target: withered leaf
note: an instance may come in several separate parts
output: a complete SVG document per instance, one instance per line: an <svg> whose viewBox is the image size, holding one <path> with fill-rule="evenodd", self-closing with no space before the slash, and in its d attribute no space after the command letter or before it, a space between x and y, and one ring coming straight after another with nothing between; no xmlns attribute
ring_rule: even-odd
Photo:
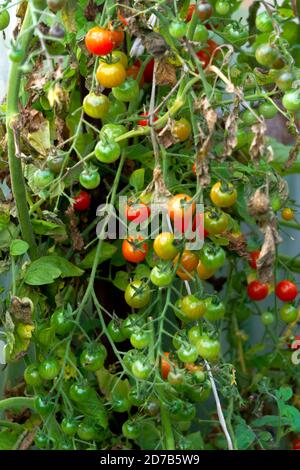
<svg viewBox="0 0 300 470"><path fill-rule="evenodd" d="M157 85L169 85L173 86L175 85L177 81L176 74L176 70L175 66L169 63L164 59L162 59L157 63L156 74L156 81Z"/></svg>
<svg viewBox="0 0 300 470"><path fill-rule="evenodd" d="M97 15L101 10L103 7L102 8L100 4L99 7L93 0L89 0L87 5L84 11L84 15L87 20L92 22L96 20L95 19Z"/></svg>
<svg viewBox="0 0 300 470"><path fill-rule="evenodd" d="M237 132L238 128L239 110L239 97L236 96L235 98L233 107L225 122L225 137L224 146L223 157L231 156L233 151L237 144Z"/></svg>
<svg viewBox="0 0 300 470"><path fill-rule="evenodd" d="M255 192L250 198L248 204L248 208L249 214L256 218L259 218L266 215L269 211L269 199L265 192L265 191L260 188L258 188Z"/></svg>
<svg viewBox="0 0 300 470"><path fill-rule="evenodd" d="M161 145L166 149L170 147L176 143L176 139L172 133L170 128L168 127L166 127L163 131L158 134L158 140Z"/></svg>
<svg viewBox="0 0 300 470"><path fill-rule="evenodd" d="M240 234L239 236L234 236L229 232L222 235L223 237L227 238L229 242L228 249L235 252L241 257L243 257L248 258L249 254L247 246L247 242L244 234Z"/></svg>
<svg viewBox="0 0 300 470"><path fill-rule="evenodd" d="M295 146L290 150L289 154L288 159L285 164L285 168L287 169L291 167L295 162L297 159L298 155L300 151L300 135L297 136L297 137Z"/></svg>
<svg viewBox="0 0 300 470"><path fill-rule="evenodd" d="M9 311L11 316L14 321L21 321L22 323L29 324L33 324L32 319L33 307L32 302L29 298L25 297L24 298L20 298L16 296L12 296L11 303Z"/></svg>
<svg viewBox="0 0 300 470"><path fill-rule="evenodd" d="M205 118L208 130L208 134L209 135L205 136L202 128L198 125L199 132L199 136L202 140L202 144L197 154L197 162L199 163L207 156L209 149L211 138L214 131L217 120L217 115L216 111L212 108L210 103L206 96L201 99L199 106L201 113ZM207 178L204 179L207 181Z"/></svg>
<svg viewBox="0 0 300 470"><path fill-rule="evenodd" d="M169 49L169 47L164 38L159 34L155 32L150 32L149 34L145 35L143 35L143 43L148 53L158 59L162 58Z"/></svg>
<svg viewBox="0 0 300 470"><path fill-rule="evenodd" d="M276 224L276 218L273 216L270 221L265 224L261 226L261 230L264 234L264 241L260 251L260 255L257 261L257 270L259 279L263 282L270 282L273 280L274 270L274 265L276 254L276 245L282 241L278 234Z"/></svg>
<svg viewBox="0 0 300 470"><path fill-rule="evenodd" d="M266 125L264 119L263 121L253 125L251 128L254 134L254 135L250 148L249 153L254 163L258 162L261 156L263 156L266 148Z"/></svg>

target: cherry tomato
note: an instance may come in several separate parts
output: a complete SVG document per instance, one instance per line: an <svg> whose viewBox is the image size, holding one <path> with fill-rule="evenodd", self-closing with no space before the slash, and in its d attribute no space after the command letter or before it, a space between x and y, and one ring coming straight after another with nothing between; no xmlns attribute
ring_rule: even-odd
<svg viewBox="0 0 300 470"><path fill-rule="evenodd" d="M86 189L94 189L98 187L101 179L99 174L97 170L93 168L86 168L80 173L79 180L80 184Z"/></svg>
<svg viewBox="0 0 300 470"><path fill-rule="evenodd" d="M141 380L145 380L150 376L152 369L151 365L146 357L140 356L139 357L139 358L134 361L131 368L133 375L137 378Z"/></svg>
<svg viewBox="0 0 300 470"><path fill-rule="evenodd" d="M122 246L122 252L125 259L130 262L135 263L139 263L143 261L146 257L148 250L148 246L146 242L143 242L144 238L140 236L136 239L133 237L128 237L130 238L124 240Z"/></svg>
<svg viewBox="0 0 300 470"><path fill-rule="evenodd" d="M63 336L68 335L72 330L74 326L73 322L67 317L65 312L63 308L58 308L52 315L50 319L50 323L51 325L54 329L56 334Z"/></svg>
<svg viewBox="0 0 300 470"><path fill-rule="evenodd" d="M255 23L258 30L263 33L271 32L273 29L273 25L271 16L265 11L260 13L256 16L256 18Z"/></svg>
<svg viewBox="0 0 300 470"><path fill-rule="evenodd" d="M199 326L193 326L193 327L189 329L188 334L188 338L191 344L195 345L198 341L202 335L200 330Z"/></svg>
<svg viewBox="0 0 300 470"><path fill-rule="evenodd" d="M127 220L128 220L137 224L140 224L149 218L150 214L150 208L145 204L141 202L136 202L129 200L127 205L125 209L126 215Z"/></svg>
<svg viewBox="0 0 300 470"><path fill-rule="evenodd" d="M174 122L172 128L172 134L178 141L182 142L186 140L190 137L192 129L190 122L185 118L180 118L179 120L175 121Z"/></svg>
<svg viewBox="0 0 300 470"><path fill-rule="evenodd" d="M222 16L228 14L230 10L230 6L229 2L222 0L217 0L215 7L217 13Z"/></svg>
<svg viewBox="0 0 300 470"><path fill-rule="evenodd" d="M88 385L81 383L77 382L79 383L73 383L70 388L69 391L69 395L72 401L76 402L77 403L81 403L85 402L91 397L93 393L93 389Z"/></svg>
<svg viewBox="0 0 300 470"><path fill-rule="evenodd" d="M53 358L49 358L40 363L38 367L38 372L41 378L48 381L52 380L58 376L60 370L60 366L57 360Z"/></svg>
<svg viewBox="0 0 300 470"><path fill-rule="evenodd" d="M64 417L61 423L61 428L64 434L68 435L69 436L73 436L76 434L78 427L78 423L74 418L70 418Z"/></svg>
<svg viewBox="0 0 300 470"><path fill-rule="evenodd" d="M258 250L256 250L250 253L250 257L249 264L251 268L256 269L257 269L257 261L260 255L260 251Z"/></svg>
<svg viewBox="0 0 300 470"><path fill-rule="evenodd" d="M223 207L221 208L227 207L225 208L230 207L236 202L237 198L237 192L233 185L230 183L224 183L219 181L213 185L210 193L210 197L213 203L218 207Z"/></svg>
<svg viewBox="0 0 300 470"><path fill-rule="evenodd" d="M265 299L268 296L269 292L269 288L267 284L261 283L261 282L257 280L253 280L253 281L249 283L247 287L247 291L249 298L256 301L260 301Z"/></svg>
<svg viewBox="0 0 300 470"><path fill-rule="evenodd" d="M174 243L174 234L170 232L162 232L155 238L153 246L154 250L158 257L164 260L170 260L174 258L178 253L178 250Z"/></svg>
<svg viewBox="0 0 300 470"><path fill-rule="evenodd" d="M278 111L276 107L271 103L266 101L261 103L260 104L258 109L259 115L261 115L266 119L271 119L275 117L277 115Z"/></svg>
<svg viewBox="0 0 300 470"><path fill-rule="evenodd" d="M118 100L124 102L130 102L134 100L136 100L139 95L139 87L137 81L135 80L131 77L129 77L121 84L120 85L113 88L112 91L113 96Z"/></svg>
<svg viewBox="0 0 300 470"><path fill-rule="evenodd" d="M146 118L148 119L141 119L138 121L138 125L143 126L149 126L150 124L150 118L148 118L149 114L148 112L141 114L140 117ZM155 115L153 118L153 122L157 121L158 119Z"/></svg>
<svg viewBox="0 0 300 470"><path fill-rule="evenodd" d="M205 313L205 302L202 300L191 294L186 296L181 299L181 309L186 318L190 320L197 320L201 318Z"/></svg>
<svg viewBox="0 0 300 470"><path fill-rule="evenodd" d="M248 40L249 33L245 27L240 27L240 25L236 24L228 24L224 29L224 36L225 34L227 40L237 46L241 46L245 44Z"/></svg>
<svg viewBox="0 0 300 470"><path fill-rule="evenodd" d="M207 40L209 36L208 30L207 29L204 25L200 24L198 25L196 25L196 26L193 37L193 41L205 43Z"/></svg>
<svg viewBox="0 0 300 470"><path fill-rule="evenodd" d="M287 110L291 112L296 112L300 110L300 92L299 88L294 90L290 90L286 91L282 99L282 103Z"/></svg>
<svg viewBox="0 0 300 470"><path fill-rule="evenodd" d="M121 62L111 63L101 62L96 72L96 76L98 81L103 87L107 88L111 88L120 86L124 82L126 78L126 71L124 67Z"/></svg>
<svg viewBox="0 0 300 470"><path fill-rule="evenodd" d="M144 404L145 402L145 394L137 387L133 387L129 390L128 394L128 398L130 402L133 406L140 406Z"/></svg>
<svg viewBox="0 0 300 470"><path fill-rule="evenodd" d="M194 345L187 343L181 345L179 349L177 350L177 354L180 360L181 361L185 363L193 363L197 360L198 356L198 352L196 347Z"/></svg>
<svg viewBox="0 0 300 470"><path fill-rule="evenodd" d="M121 30L123 29L110 29L111 36L113 43L113 47L116 48L120 47L123 44L125 36L124 31ZM115 52L114 50L112 54ZM120 52L119 50L118 52Z"/></svg>
<svg viewBox="0 0 300 470"><path fill-rule="evenodd" d="M25 51L21 49L19 49L13 48L15 49L11 49L8 56L11 61L15 63L22 63L25 58Z"/></svg>
<svg viewBox="0 0 300 470"><path fill-rule="evenodd" d="M247 109L242 113L241 118L243 122L246 126L252 126L252 125L257 123L257 117L251 111Z"/></svg>
<svg viewBox="0 0 300 470"><path fill-rule="evenodd" d="M191 4L190 4L188 8L185 20L188 22L191 20L196 7L195 3Z"/></svg>
<svg viewBox="0 0 300 470"><path fill-rule="evenodd" d="M5 30L8 26L10 22L10 16L8 11L6 10L4 10L0 12L0 31L1 31Z"/></svg>
<svg viewBox="0 0 300 470"><path fill-rule="evenodd" d="M162 357L161 355L161 375L164 380L167 380L169 374L171 369L171 364L169 358L169 352L165 352L164 352Z"/></svg>
<svg viewBox="0 0 300 470"><path fill-rule="evenodd" d="M112 400L111 398L112 407L113 411L120 413L128 412L130 410L131 406L131 404L128 399L127 396L120 396L120 394L112 392Z"/></svg>
<svg viewBox="0 0 300 470"><path fill-rule="evenodd" d="M97 440L98 436L98 430L90 419L85 418L82 422L79 423L77 431L78 438L84 441L88 441Z"/></svg>
<svg viewBox="0 0 300 470"><path fill-rule="evenodd" d="M140 280L135 280L130 283L127 287L125 291L125 299L128 305L133 308L141 308L147 305L150 301L151 295L149 286L144 282Z"/></svg>
<svg viewBox="0 0 300 470"><path fill-rule="evenodd" d="M63 154L60 154L56 155L49 155L47 159L47 166L51 172L55 174L59 174L61 171L64 165L66 160L66 156Z"/></svg>
<svg viewBox="0 0 300 470"><path fill-rule="evenodd" d="M126 337L123 332L122 328L122 324L118 321L114 319L112 319L107 326L107 330L110 338L111 338L114 343L123 342L126 338Z"/></svg>
<svg viewBox="0 0 300 470"><path fill-rule="evenodd" d="M197 266L197 271L198 275L201 280L206 280L210 278L215 274L216 270L214 269L209 269L203 264L201 260L199 260L199 262Z"/></svg>
<svg viewBox="0 0 300 470"><path fill-rule="evenodd" d="M222 247L212 244L205 244L200 253L200 259L205 268L209 270L213 270L215 271L220 268L222 267L225 262L226 258L226 256L225 252Z"/></svg>
<svg viewBox="0 0 300 470"><path fill-rule="evenodd" d="M287 280L283 280L279 282L278 282L275 289L275 293L277 297L281 300L285 302L289 302L294 300L298 294L298 289L295 283L291 281Z"/></svg>
<svg viewBox="0 0 300 470"><path fill-rule="evenodd" d="M130 337L130 342L135 349L144 349L149 346L149 345L151 341L151 335L149 330L144 329L140 328L142 329L136 329L132 334Z"/></svg>
<svg viewBox="0 0 300 470"><path fill-rule="evenodd" d="M146 83L152 83L153 79L154 65L154 59L151 59L146 66L144 70L144 72L143 76Z"/></svg>
<svg viewBox="0 0 300 470"><path fill-rule="evenodd" d="M136 314L132 314L122 321L121 326L121 330L125 338L130 338L131 334L135 331L137 327L140 327L140 317Z"/></svg>
<svg viewBox="0 0 300 470"><path fill-rule="evenodd" d="M93 344L83 350L80 356L80 363L83 368L88 371L93 372L98 370L103 367L105 360L107 356L107 351L104 345L100 344L95 345Z"/></svg>
<svg viewBox="0 0 300 470"><path fill-rule="evenodd" d="M35 434L34 441L34 442L37 448L40 449L46 449L48 448L50 444L50 440L48 436L44 433L40 431L39 431Z"/></svg>
<svg viewBox="0 0 300 470"><path fill-rule="evenodd" d="M272 67L275 62L278 58L279 54L278 50L274 47L268 44L262 44L257 47L255 54L256 59L258 63L264 66L268 67Z"/></svg>
<svg viewBox="0 0 300 470"><path fill-rule="evenodd" d="M280 310L280 316L283 322L287 323L291 323L296 321L298 317L298 311L292 304L286 303Z"/></svg>
<svg viewBox="0 0 300 470"><path fill-rule="evenodd" d="M291 72L287 71L282 71L277 77L275 81L276 81L276 85L283 91L286 91L291 89L294 81L295 80L295 76Z"/></svg>
<svg viewBox="0 0 300 470"><path fill-rule="evenodd" d="M292 449L295 450L300 450L300 439L298 438L299 439L294 439L292 443Z"/></svg>
<svg viewBox="0 0 300 470"><path fill-rule="evenodd" d="M281 213L282 218L287 221L290 221L294 219L295 214L293 210L293 209L286 207L285 209L284 207Z"/></svg>
<svg viewBox="0 0 300 470"><path fill-rule="evenodd" d="M177 21L172 21L169 26L169 33L173 38L180 39L184 36L186 35L186 33L187 29L186 24L176 20Z"/></svg>
<svg viewBox="0 0 300 470"><path fill-rule="evenodd" d="M105 142L106 141L110 142L115 140L127 132L127 130L125 126L121 124L115 124L109 123L111 124L106 124L101 128L100 135L100 139ZM121 148L125 146L126 145L126 141L125 139L119 142L119 144Z"/></svg>
<svg viewBox="0 0 300 470"><path fill-rule="evenodd" d="M204 318L212 322L217 321L223 318L225 314L225 307L224 303L214 296L215 297L209 297L205 299L205 309Z"/></svg>
<svg viewBox="0 0 300 470"><path fill-rule="evenodd" d="M112 141L102 141L98 142L95 148L95 155L97 159L101 162L106 163L112 163L119 159L121 153L121 149L120 145L116 142L112 140Z"/></svg>
<svg viewBox="0 0 300 470"><path fill-rule="evenodd" d="M213 12L213 8L211 4L205 1L200 1L202 2L198 2L195 7L195 11L197 15L201 21L205 21L211 17Z"/></svg>
<svg viewBox="0 0 300 470"><path fill-rule="evenodd" d="M89 30L85 38L85 43L87 48L90 53L101 56L109 54L114 48L114 44L111 32L98 26L96 26Z"/></svg>
<svg viewBox="0 0 300 470"><path fill-rule="evenodd" d="M83 109L86 114L91 117L95 119L101 119L107 114L109 107L109 100L105 95L101 94L96 94L92 92L85 96L85 97L83 101Z"/></svg>
<svg viewBox="0 0 300 470"><path fill-rule="evenodd" d="M179 253L174 259L173 262L174 268L179 263L176 273L181 279L186 280L192 279L194 276L194 272L198 265L199 259L197 255L193 252L185 249L181 255L181 257Z"/></svg>
<svg viewBox="0 0 300 470"><path fill-rule="evenodd" d="M207 231L209 234L216 235L220 234L226 231L226 230L228 226L228 217L226 213L217 208L210 208L205 210L204 217L204 227Z"/></svg>
<svg viewBox="0 0 300 470"><path fill-rule="evenodd" d="M78 195L73 198L74 199L74 203L73 206L76 211L81 212L82 212L88 209L90 205L91 201L91 197L90 194L84 191L81 191Z"/></svg>
<svg viewBox="0 0 300 470"><path fill-rule="evenodd" d="M216 339L214 339L205 334L201 336L201 337L196 344L196 347L199 354L202 358L213 362L217 360L219 356L221 348L220 342Z"/></svg>
<svg viewBox="0 0 300 470"><path fill-rule="evenodd" d="M267 311L262 313L261 318L262 323L267 326L267 325L271 325L275 320L275 318L272 312Z"/></svg>
<svg viewBox="0 0 300 470"><path fill-rule="evenodd" d="M151 271L150 275L150 279L153 284L158 287L165 287L171 284L173 277L173 273L169 266L165 266L154 266Z"/></svg>
<svg viewBox="0 0 300 470"><path fill-rule="evenodd" d="M36 364L29 364L31 365L27 366L24 372L24 379L27 385L29 385L33 387L40 387L42 384L42 380L40 375L38 371L38 365Z"/></svg>
<svg viewBox="0 0 300 470"><path fill-rule="evenodd" d="M112 53L112 61L115 62L120 62L123 66L126 70L128 66L128 59L127 55L123 52L119 50L114 50Z"/></svg>
<svg viewBox="0 0 300 470"><path fill-rule="evenodd" d="M34 404L34 408L38 414L42 416L43 417L45 417L54 412L55 406L53 402L47 397L42 396L38 395L35 399Z"/></svg>
<svg viewBox="0 0 300 470"><path fill-rule="evenodd" d="M54 178L54 174L48 169L39 169L37 170L36 170L33 176L33 180L34 186L35 186L40 189L46 188L46 187L50 185Z"/></svg>
<svg viewBox="0 0 300 470"><path fill-rule="evenodd" d="M174 226L177 231L183 233L187 230L192 227L193 214L194 214L196 208L195 203L191 202L192 198L185 194L177 194L170 199L168 203L168 212L170 219L174 222Z"/></svg>
<svg viewBox="0 0 300 470"><path fill-rule="evenodd" d="M122 432L124 436L128 439L132 439L134 440L138 438L140 436L142 427L141 428L141 424L138 423L132 419L128 419L130 420L125 421L122 426Z"/></svg>

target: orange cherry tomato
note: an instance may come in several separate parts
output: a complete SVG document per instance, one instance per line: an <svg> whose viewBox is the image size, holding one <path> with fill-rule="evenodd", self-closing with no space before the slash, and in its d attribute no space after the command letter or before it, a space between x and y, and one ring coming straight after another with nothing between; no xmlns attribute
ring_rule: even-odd
<svg viewBox="0 0 300 470"><path fill-rule="evenodd" d="M185 194L179 194L174 196L169 200L168 207L168 211L170 219L174 222L174 227L178 232L183 233L188 230L192 228L192 223L193 215L195 211L195 203L190 203L192 198Z"/></svg>
<svg viewBox="0 0 300 470"><path fill-rule="evenodd" d="M88 31L85 38L85 43L88 50L90 53L101 56L109 54L114 48L114 44L112 36L110 31L106 29L96 26Z"/></svg>
<svg viewBox="0 0 300 470"><path fill-rule="evenodd" d="M136 240L134 237L128 237L130 238L124 240L122 246L122 252L125 259L130 262L135 263L139 263L143 261L146 257L148 250L148 246L146 242L143 242L144 238L142 236L138 236Z"/></svg>
<svg viewBox="0 0 300 470"><path fill-rule="evenodd" d="M121 62L111 63L102 62L99 66L96 73L96 77L98 81L103 87L107 88L111 88L116 87L120 85L125 81L126 77L126 71L124 67Z"/></svg>
<svg viewBox="0 0 300 470"><path fill-rule="evenodd" d="M201 280L206 280L210 278L215 274L216 270L211 269L207 268L199 259L199 262L197 266L197 271L198 275Z"/></svg>
<svg viewBox="0 0 300 470"><path fill-rule="evenodd" d="M171 365L169 359L169 352L164 352L162 357L161 358L161 374L163 379L166 380L167 380L169 373L171 369Z"/></svg>
<svg viewBox="0 0 300 470"><path fill-rule="evenodd" d="M178 270L177 268L176 274L183 280L188 280L193 279L194 275L194 272L198 264L199 260L198 256L193 252L188 250L184 250L181 257L179 253L174 259L172 264L176 267L179 260Z"/></svg>

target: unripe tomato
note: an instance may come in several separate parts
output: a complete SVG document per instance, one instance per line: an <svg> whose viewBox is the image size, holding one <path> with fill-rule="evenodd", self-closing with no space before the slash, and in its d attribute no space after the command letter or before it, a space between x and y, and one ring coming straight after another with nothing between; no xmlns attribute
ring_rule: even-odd
<svg viewBox="0 0 300 470"><path fill-rule="evenodd" d="M181 299L181 309L186 318L190 320L197 320L201 318L205 313L206 308L205 306L205 302L202 300L191 294L186 296Z"/></svg>
<svg viewBox="0 0 300 470"><path fill-rule="evenodd" d="M267 311L262 313L261 318L262 323L266 326L270 325L275 322L275 318L272 312Z"/></svg>
<svg viewBox="0 0 300 470"><path fill-rule="evenodd" d="M53 358L49 358L51 359L46 359L42 362L39 364L38 369L39 374L41 378L48 381L52 380L58 376L60 370L60 366L57 360Z"/></svg>
<svg viewBox="0 0 300 470"><path fill-rule="evenodd" d="M229 23L224 29L224 34L227 40L237 46L241 46L247 42L249 34L248 30L244 27L239 27L241 26L237 24L233 24Z"/></svg>
<svg viewBox="0 0 300 470"><path fill-rule="evenodd" d="M93 422L86 418L81 422L79 423L77 431L78 438L84 441L90 441L95 440L97 439L99 435L98 430L95 426Z"/></svg>
<svg viewBox="0 0 300 470"><path fill-rule="evenodd" d="M223 266L226 260L226 255L224 250L222 247L212 244L205 244L200 253L200 260L207 270L213 270L215 271Z"/></svg>
<svg viewBox="0 0 300 470"><path fill-rule="evenodd" d="M223 318L225 314L225 304L216 297L208 297L205 301L205 309L204 318L212 322L217 321Z"/></svg>
<svg viewBox="0 0 300 470"><path fill-rule="evenodd" d="M8 26L10 22L10 16L8 11L6 10L4 10L0 12L0 31L1 31L5 30Z"/></svg>
<svg viewBox="0 0 300 470"><path fill-rule="evenodd" d="M99 174L97 170L93 168L86 168L80 173L79 180L80 184L86 189L94 189L98 187L101 179Z"/></svg>
<svg viewBox="0 0 300 470"><path fill-rule="evenodd" d="M230 183L225 183L219 181L219 182L215 183L212 188L210 193L210 197L213 203L218 207L223 207L221 208L227 207L225 208L230 207L236 202L237 198L237 192L233 185Z"/></svg>
<svg viewBox="0 0 300 470"><path fill-rule="evenodd" d="M298 310L292 304L286 303L280 310L280 316L283 322L287 323L291 323L296 321L298 317Z"/></svg>
<svg viewBox="0 0 300 470"><path fill-rule="evenodd" d="M43 189L50 185L54 178L54 174L48 169L40 169L36 170L33 176L33 180L34 186L35 186L40 189Z"/></svg>
<svg viewBox="0 0 300 470"><path fill-rule="evenodd" d="M287 207L282 209L281 215L284 220L289 221L293 220L295 216L293 209Z"/></svg>
<svg viewBox="0 0 300 470"><path fill-rule="evenodd" d="M132 365L132 372L135 377L141 380L145 380L150 376L152 369L151 365L147 359L143 357L140 357L134 361Z"/></svg>
<svg viewBox="0 0 300 470"><path fill-rule="evenodd" d="M113 318L109 323L107 326L107 330L110 338L111 338L113 342L117 343L119 342L123 342L126 338L122 330L121 322L116 319Z"/></svg>
<svg viewBox="0 0 300 470"><path fill-rule="evenodd" d="M247 109L242 113L241 118L244 124L248 126L252 126L253 124L257 123L257 118L254 113Z"/></svg>
<svg viewBox="0 0 300 470"><path fill-rule="evenodd" d="M181 347L177 350L177 354L181 362L188 363L193 363L197 360L198 356L198 352L196 346L192 345L194 344L185 343L180 346Z"/></svg>
<svg viewBox="0 0 300 470"><path fill-rule="evenodd" d="M120 101L125 102L130 102L136 99L139 95L139 89L138 82L131 77L127 79L122 83L118 86L116 86L112 89L112 93L115 98Z"/></svg>
<svg viewBox="0 0 300 470"><path fill-rule="evenodd" d="M298 289L295 283L291 281L287 280L283 280L279 282L278 282L275 289L275 293L277 297L281 300L285 302L289 302L294 300L298 294Z"/></svg>
<svg viewBox="0 0 300 470"><path fill-rule="evenodd" d="M130 238L124 240L122 246L122 252L125 259L130 262L135 263L139 263L143 261L144 261L148 252L148 247L147 243L143 241L145 239L141 236L140 236L136 239L133 237L128 237Z"/></svg>
<svg viewBox="0 0 300 470"><path fill-rule="evenodd" d="M187 29L186 24L176 20L177 21L172 21L170 25L169 26L169 34L173 37L177 39L179 39L185 36Z"/></svg>
<svg viewBox="0 0 300 470"><path fill-rule="evenodd" d="M279 57L279 53L277 49L276 49L272 46L268 44L262 44L257 47L255 54L256 59L258 63L264 66L268 67L272 67L275 62L278 58Z"/></svg>
<svg viewBox="0 0 300 470"><path fill-rule="evenodd" d="M82 191L78 194L78 195L73 198L74 199L74 203L73 206L76 211L81 212L86 210L89 208L91 201L91 197L88 192Z"/></svg>
<svg viewBox="0 0 300 470"><path fill-rule="evenodd" d="M114 46L112 35L110 31L97 26L89 30L85 38L85 43L87 48L89 52L96 55L103 56L109 54L113 50Z"/></svg>
<svg viewBox="0 0 300 470"><path fill-rule="evenodd" d="M25 58L25 54L24 50L20 49L13 48L9 53L9 58L12 62L17 63L21 63Z"/></svg>
<svg viewBox="0 0 300 470"><path fill-rule="evenodd" d="M296 89L294 90L290 90L286 91L283 97L282 102L284 106L288 111L292 112L296 112L300 110L300 89Z"/></svg>
<svg viewBox="0 0 300 470"><path fill-rule="evenodd" d="M93 388L88 385L84 384L86 383L81 383L77 382L79 383L73 383L70 388L69 391L69 395L72 401L76 402L74 403L79 403L87 401L92 395L93 393Z"/></svg>
<svg viewBox="0 0 300 470"><path fill-rule="evenodd" d="M173 123L172 130L172 135L181 142L185 141L186 140L190 137L192 129L190 122L185 118L181 118Z"/></svg>
<svg viewBox="0 0 300 470"><path fill-rule="evenodd" d="M109 123L111 124L106 124L101 128L100 135L100 139L105 142L106 141L113 141L117 139L119 137L126 133L127 130L125 126L121 124L117 124ZM119 144L121 148L125 146L127 142L126 138L119 143Z"/></svg>
<svg viewBox="0 0 300 470"><path fill-rule="evenodd" d="M68 335L72 330L74 325L72 321L66 317L66 314L63 308L58 308L52 315L50 319L50 323L51 325L54 329L57 334L63 336Z"/></svg>
<svg viewBox="0 0 300 470"><path fill-rule="evenodd" d="M193 37L193 41L206 43L207 40L209 36L208 30L207 29L204 25L200 24L196 26Z"/></svg>
<svg viewBox="0 0 300 470"><path fill-rule="evenodd" d="M278 75L275 81L276 81L276 85L283 91L285 91L290 90L292 86L295 79L295 77L292 72L286 71L284 71Z"/></svg>
<svg viewBox="0 0 300 470"><path fill-rule="evenodd" d="M273 25L271 16L265 11L260 13L256 16L256 18L255 23L258 30L263 33L271 32L273 29Z"/></svg>
<svg viewBox="0 0 300 470"><path fill-rule="evenodd" d="M95 148L95 155L97 159L101 162L106 163L112 163L119 159L121 153L121 149L120 145L116 142L112 140L110 141L105 141L107 142L100 140L102 141L98 142Z"/></svg>
<svg viewBox="0 0 300 470"><path fill-rule="evenodd" d="M223 232L225 232L228 226L228 216L218 208L209 208L211 209L206 209L204 215L204 226L208 233L213 235L217 235Z"/></svg>
<svg viewBox="0 0 300 470"><path fill-rule="evenodd" d="M174 243L174 234L170 232L162 232L155 238L153 246L154 250L158 257L164 260L170 260L174 258L178 253L178 250Z"/></svg>
<svg viewBox="0 0 300 470"><path fill-rule="evenodd" d="M277 109L272 103L268 102L263 102L259 104L258 111L259 115L261 115L266 119L271 119L275 117L277 115L278 111Z"/></svg>
<svg viewBox="0 0 300 470"><path fill-rule="evenodd" d="M96 77L98 81L103 87L107 88L111 88L120 86L124 82L126 78L126 71L124 67L121 62L111 63L102 62L99 66L96 73Z"/></svg>
<svg viewBox="0 0 300 470"><path fill-rule="evenodd" d="M135 280L128 285L125 291L125 299L128 305L134 308L141 308L147 305L150 301L151 294L149 286L144 282L140 280Z"/></svg>
<svg viewBox="0 0 300 470"><path fill-rule="evenodd" d="M219 356L221 348L220 342L216 339L211 338L207 335L205 334L200 337L200 338L196 344L196 347L199 354L202 358L213 362L217 360Z"/></svg>
<svg viewBox="0 0 300 470"><path fill-rule="evenodd" d="M269 288L267 284L262 283L258 280L254 280L248 284L247 289L248 296L253 300L258 301L264 300L268 295L269 293Z"/></svg>
<svg viewBox="0 0 300 470"><path fill-rule="evenodd" d="M93 344L85 348L82 352L80 356L80 362L83 368L90 372L94 372L98 370L103 367L105 360L107 356L107 351L104 345L100 344Z"/></svg>
<svg viewBox="0 0 300 470"><path fill-rule="evenodd" d="M86 114L91 117L95 119L101 119L107 114L109 107L109 100L105 95L101 94L90 93L84 98L83 105L83 109Z"/></svg>
<svg viewBox="0 0 300 470"><path fill-rule="evenodd" d="M61 426L62 430L66 435L70 436L74 436L76 434L78 427L78 422L73 418L66 418L66 417L62 419Z"/></svg>
<svg viewBox="0 0 300 470"><path fill-rule="evenodd" d="M35 387L40 387L42 384L42 379L38 371L38 365L36 364L29 364L31 365L27 366L24 372L24 379L27 385L29 385Z"/></svg>
<svg viewBox="0 0 300 470"><path fill-rule="evenodd" d="M56 155L49 155L47 159L47 165L50 171L55 174L59 174L62 170L64 166L66 159L66 155L63 153L59 153Z"/></svg>
<svg viewBox="0 0 300 470"><path fill-rule="evenodd" d="M137 439L140 435L141 433L142 427L140 423L138 423L132 419L128 419L130 420L125 421L122 426L122 432L124 436L128 439L133 439L133 440Z"/></svg>
<svg viewBox="0 0 300 470"><path fill-rule="evenodd" d="M150 331L142 328L141 328L134 330L130 337L130 342L132 346L136 349L144 349L149 346L149 345L151 341L151 336Z"/></svg>
<svg viewBox="0 0 300 470"><path fill-rule="evenodd" d="M112 53L112 61L115 62L120 62L123 66L126 70L128 66L128 59L127 55L123 52L119 50L114 50Z"/></svg>
<svg viewBox="0 0 300 470"><path fill-rule="evenodd" d="M172 271L169 266L154 266L151 271L150 275L150 279L153 284L158 287L165 287L171 284L173 278L173 274Z"/></svg>
<svg viewBox="0 0 300 470"><path fill-rule="evenodd" d="M222 0L217 0L215 7L217 13L222 16L228 14L230 10L230 6L229 2Z"/></svg>

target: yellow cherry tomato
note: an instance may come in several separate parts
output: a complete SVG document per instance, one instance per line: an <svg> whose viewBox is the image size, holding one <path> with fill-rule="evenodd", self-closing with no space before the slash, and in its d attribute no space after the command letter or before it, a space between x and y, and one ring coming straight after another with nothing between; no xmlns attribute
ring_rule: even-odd
<svg viewBox="0 0 300 470"><path fill-rule="evenodd" d="M237 191L231 183L225 183L218 181L220 182L215 183L211 189L210 196L213 203L218 207L226 208L232 206L236 202L237 198Z"/></svg>

